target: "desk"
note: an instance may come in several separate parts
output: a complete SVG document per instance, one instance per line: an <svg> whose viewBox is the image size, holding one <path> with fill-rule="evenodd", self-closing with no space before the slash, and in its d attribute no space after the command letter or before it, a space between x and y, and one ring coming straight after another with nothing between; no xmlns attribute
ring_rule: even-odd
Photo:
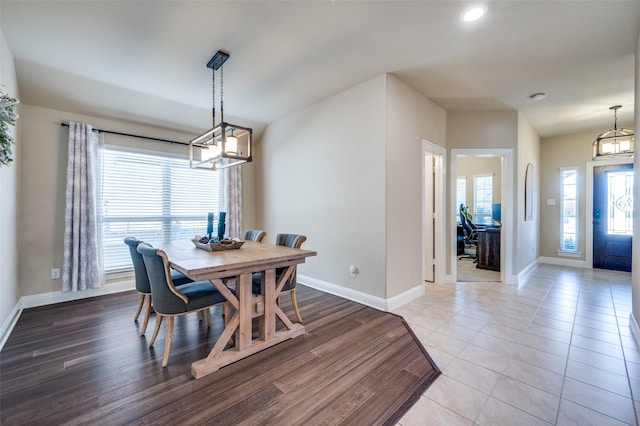
<svg viewBox="0 0 640 426"><path fill-rule="evenodd" d="M500 228L485 228L484 230L478 229L477 232L478 237L477 248L477 263L476 268L496 271L500 271L500 241L501 235Z"/></svg>
<svg viewBox="0 0 640 426"><path fill-rule="evenodd" d="M170 266L196 281L209 280L227 299L235 309L234 314L208 356L192 364L191 373L197 379L218 370L224 366L251 355L288 339L296 337L305 333L303 324L293 324L276 303L279 294L286 281L295 271L296 265L305 262L306 257L315 256L317 252L281 246L247 241L240 249L210 252L196 248L189 240L167 242L154 243L154 248L161 249L167 254ZM252 295L252 276L253 272L264 272L262 295ZM236 276L236 296L229 290L221 279ZM259 318L259 337L254 340L252 336L252 320L255 316ZM275 268L287 268L276 284ZM276 316L284 323L287 329L276 331ZM235 347L224 350L226 345L235 332Z"/></svg>

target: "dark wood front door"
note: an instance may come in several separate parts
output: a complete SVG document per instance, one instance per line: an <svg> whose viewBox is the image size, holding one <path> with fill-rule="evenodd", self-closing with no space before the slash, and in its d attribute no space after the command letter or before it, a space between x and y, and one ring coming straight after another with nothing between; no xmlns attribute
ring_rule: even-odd
<svg viewBox="0 0 640 426"><path fill-rule="evenodd" d="M633 164L623 164L619 165L594 167L593 222L593 267L597 268L631 272L633 221Z"/></svg>

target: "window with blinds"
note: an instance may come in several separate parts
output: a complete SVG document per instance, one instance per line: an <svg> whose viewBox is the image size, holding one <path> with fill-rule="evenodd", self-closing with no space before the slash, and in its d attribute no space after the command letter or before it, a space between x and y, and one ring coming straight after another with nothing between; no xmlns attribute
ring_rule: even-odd
<svg viewBox="0 0 640 426"><path fill-rule="evenodd" d="M473 221L476 224L492 225L493 184L493 177L492 173L487 175L478 175L473 177L474 181L474 209L473 213L474 217Z"/></svg>
<svg viewBox="0 0 640 426"><path fill-rule="evenodd" d="M100 203L102 208L102 250L105 273L125 271L132 268L131 258L128 248L124 243L125 237L132 236L148 242L178 239L189 239L198 234L205 235L207 228L207 212L219 212L219 176L217 171L190 168L188 160L164 155L125 151L116 147L106 146L102 153L102 179Z"/></svg>

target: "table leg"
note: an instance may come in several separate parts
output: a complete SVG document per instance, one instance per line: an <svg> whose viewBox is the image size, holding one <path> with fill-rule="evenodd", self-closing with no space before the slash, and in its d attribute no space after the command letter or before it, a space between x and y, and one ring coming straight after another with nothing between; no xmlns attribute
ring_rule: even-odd
<svg viewBox="0 0 640 426"><path fill-rule="evenodd" d="M237 331L236 342L236 348L241 351L246 349L251 346L252 336L252 274L243 274L239 276L236 290L239 300L239 327Z"/></svg>
<svg viewBox="0 0 640 426"><path fill-rule="evenodd" d="M276 293L275 270L273 269L263 271L262 276L261 292L264 297L264 315L259 317L259 328L260 338L264 340L268 340L274 337L276 330Z"/></svg>
<svg viewBox="0 0 640 426"><path fill-rule="evenodd" d="M251 273L240 275L236 287L237 299L237 311L207 358L194 362L191 368L192 375L197 379L209 374L223 367L281 342L305 334L305 327L300 324L292 324L276 304L277 296L289 274L285 273L279 284L275 282L275 269L264 271L264 310L260 317L260 339L252 340L252 327L253 307L252 284ZM236 344L234 348L223 350L234 329L236 333ZM280 317L289 330L276 331L276 316ZM211 280L217 287L222 284L217 280ZM227 298L233 303L236 299L232 295Z"/></svg>

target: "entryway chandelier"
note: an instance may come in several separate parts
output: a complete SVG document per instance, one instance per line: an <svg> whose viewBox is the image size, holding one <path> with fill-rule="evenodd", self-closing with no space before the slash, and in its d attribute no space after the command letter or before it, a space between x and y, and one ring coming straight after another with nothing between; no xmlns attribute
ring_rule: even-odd
<svg viewBox="0 0 640 426"><path fill-rule="evenodd" d="M223 65L230 56L226 53L218 51L207 64L207 67L212 69L212 128L190 141L190 167L195 168L205 168L215 170L241 164L252 161L251 150L252 129L245 127L224 122L223 99ZM216 124L215 73L220 69L220 122Z"/></svg>
<svg viewBox="0 0 640 426"><path fill-rule="evenodd" d="M614 128L599 135L593 143L593 160L606 158L625 157L633 157L634 153L634 131L629 129L617 128L617 110L621 108L621 105L616 105L609 108L614 111Z"/></svg>

